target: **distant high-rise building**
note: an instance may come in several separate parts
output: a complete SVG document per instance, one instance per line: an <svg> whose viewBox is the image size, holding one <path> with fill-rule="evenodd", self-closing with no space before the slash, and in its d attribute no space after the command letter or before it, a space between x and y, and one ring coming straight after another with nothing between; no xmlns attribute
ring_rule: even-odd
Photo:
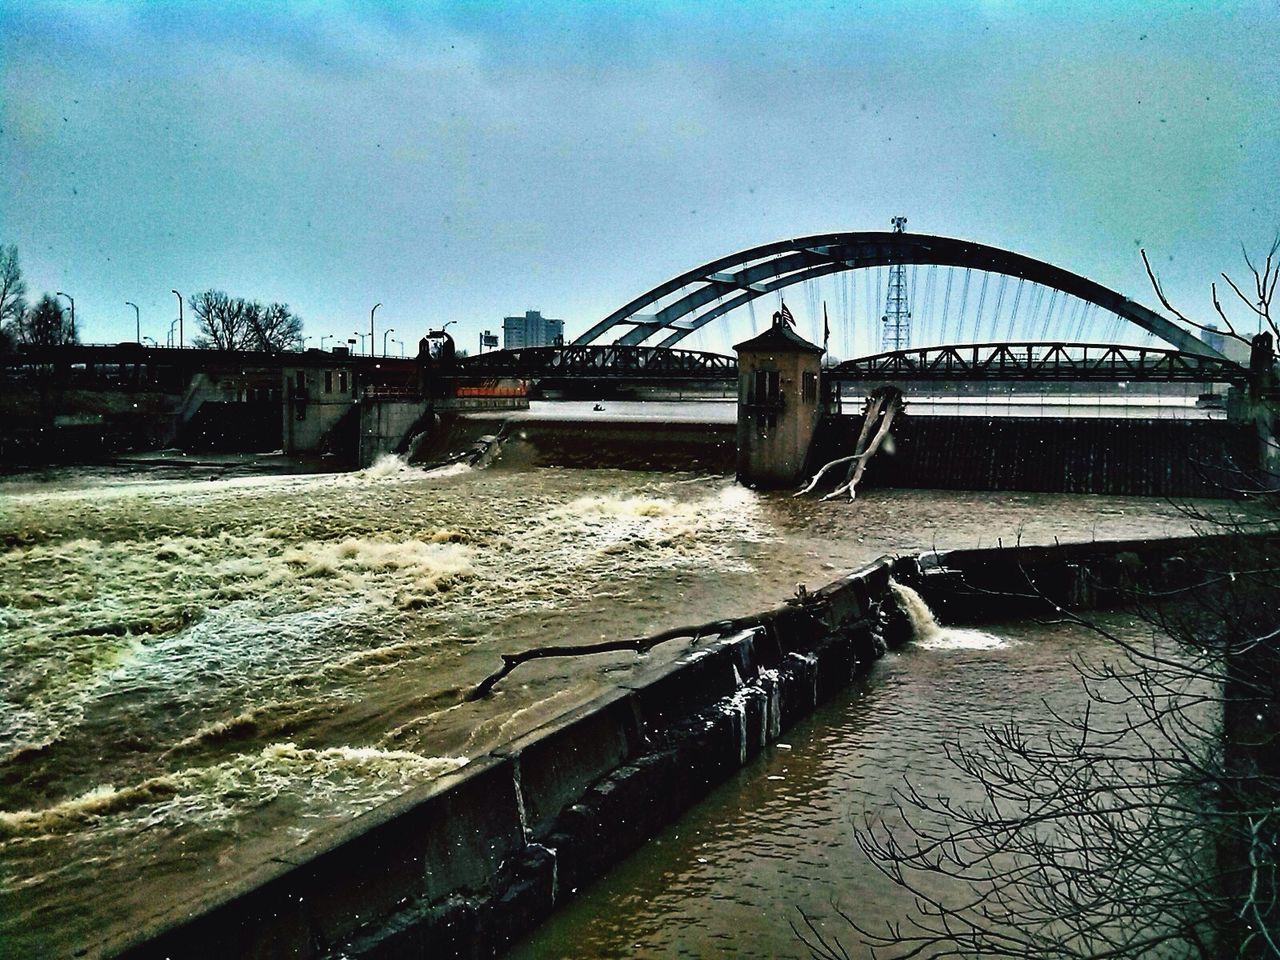
<svg viewBox="0 0 1280 960"><path fill-rule="evenodd" d="M1224 335L1215 324L1206 324L1204 329L1201 334L1201 339L1212 349L1220 353L1224 353L1225 347L1225 339Z"/></svg>
<svg viewBox="0 0 1280 960"><path fill-rule="evenodd" d="M544 318L538 310L528 310L523 316L505 317L503 323L503 339L504 349L556 345L563 342L564 321L559 319Z"/></svg>

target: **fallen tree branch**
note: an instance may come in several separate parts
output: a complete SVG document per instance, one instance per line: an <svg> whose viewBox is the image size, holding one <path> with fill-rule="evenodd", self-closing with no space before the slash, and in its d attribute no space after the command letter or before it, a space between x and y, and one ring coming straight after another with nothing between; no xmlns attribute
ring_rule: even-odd
<svg viewBox="0 0 1280 960"><path fill-rule="evenodd" d="M824 465L803 488L792 496L802 496L813 490L827 473L836 468L848 464L848 469L843 480L832 492L821 498L825 501L833 499L847 492L852 500L855 495L855 489L871 457L878 451L887 435L894 416L903 409L903 396L896 387L886 386L875 389L864 405L863 423L852 455L833 460Z"/></svg>
<svg viewBox="0 0 1280 960"><path fill-rule="evenodd" d="M824 475L831 470L837 467L851 462L856 459L857 454L836 459L829 462L820 469L809 482L806 486L793 495L793 498L802 496L808 493L816 487Z"/></svg>
<svg viewBox="0 0 1280 960"><path fill-rule="evenodd" d="M695 642L705 637L720 637L764 624L781 612L794 609L797 604L815 611L826 606L825 602L814 598L800 585L796 597L785 605L765 612L742 617L713 621L698 625L677 627L644 637L577 645L551 645L531 648L514 654L502 654L503 667L487 677L465 698L466 702L476 701L488 695L497 684L521 664L534 660L625 651L629 650L641 654L648 653L653 647L675 639L688 638Z"/></svg>
<svg viewBox="0 0 1280 960"><path fill-rule="evenodd" d="M531 648L514 654L502 654L503 665L500 669L484 679L465 699L470 702L485 697L495 685L521 664L539 659L597 654L630 650L643 655L656 646L674 639L689 638L695 641L706 636L719 636L762 623L766 613L741 618L709 622L701 625L676 627L650 636L577 645L551 645Z"/></svg>
<svg viewBox="0 0 1280 960"><path fill-rule="evenodd" d="M855 498L857 484L861 477L870 458L877 452L889 430L894 416L901 407L900 398L891 398L883 406L879 427L866 449L856 459L851 468L847 482L821 499L832 500L847 491L851 500Z"/></svg>

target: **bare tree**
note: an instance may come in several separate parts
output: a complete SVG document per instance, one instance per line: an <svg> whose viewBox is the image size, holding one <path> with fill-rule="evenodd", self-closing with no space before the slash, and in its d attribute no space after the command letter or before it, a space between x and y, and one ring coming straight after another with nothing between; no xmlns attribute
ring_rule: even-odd
<svg viewBox="0 0 1280 960"><path fill-rule="evenodd" d="M1246 308L1255 316L1255 324L1260 332L1269 332L1275 340L1280 340L1280 329L1271 316L1271 308L1280 274L1280 261L1276 258L1280 250L1280 236L1276 236L1264 257L1261 268L1251 259L1247 251L1242 248L1242 256L1251 275L1250 280L1243 287L1225 273L1221 274L1222 279ZM1203 332L1218 333L1247 345L1251 344L1251 335L1238 331L1220 301L1216 282L1211 285L1212 300L1216 312L1226 327L1225 333L1190 319L1170 302L1143 249L1141 254L1149 279L1161 304L1183 323Z"/></svg>
<svg viewBox="0 0 1280 960"><path fill-rule="evenodd" d="M877 957L1280 957L1280 562L1275 545L1280 516L1276 478L1262 470L1250 472L1250 511L1229 515L1187 511L1199 530L1223 535L1203 548L1181 588L1133 593L1131 601L1150 631L1141 641L1067 611L1054 614L1106 638L1116 655L1103 666L1078 665L1086 698L1078 716L1055 715L1052 732L1038 733L1015 722L984 729L979 745L947 745L945 758L982 799L970 804L927 794L908 783L897 795L898 823L865 822L857 841L879 871L910 895L912 906L900 922L874 930L847 916L852 929ZM1271 312L1277 272L1274 246L1261 265L1247 260L1252 284L1227 283L1270 336L1277 333ZM809 923L798 932L816 959L837 960L850 956L840 938ZM1035 598L1030 577L1008 591ZM1249 343L1216 303L1230 336Z"/></svg>
<svg viewBox="0 0 1280 960"><path fill-rule="evenodd" d="M34 307L27 308L12 324L11 328L18 343L39 346L49 346L74 343L79 338L72 329L67 315L54 296L45 293Z"/></svg>
<svg viewBox="0 0 1280 960"><path fill-rule="evenodd" d="M193 342L196 347L204 349L237 350L244 349L248 335L248 326L245 315L246 303L243 299L230 297L225 292L217 290L207 290L188 297L188 302L197 323L198 333Z"/></svg>
<svg viewBox="0 0 1280 960"><path fill-rule="evenodd" d="M272 303L264 307L255 302L247 312L248 324L250 329L249 348L272 353L282 352L297 345L302 337L302 320L291 312L287 304Z"/></svg>
<svg viewBox="0 0 1280 960"><path fill-rule="evenodd" d="M275 353L288 349L301 339L302 320L291 311L287 304L273 303L265 307L258 302L231 296L219 290L208 290L189 297L189 303L200 330L194 344L199 348L230 350L257 350Z"/></svg>
<svg viewBox="0 0 1280 960"><path fill-rule="evenodd" d="M17 245L0 245L0 327L10 327L18 322L26 310L26 286L19 263Z"/></svg>

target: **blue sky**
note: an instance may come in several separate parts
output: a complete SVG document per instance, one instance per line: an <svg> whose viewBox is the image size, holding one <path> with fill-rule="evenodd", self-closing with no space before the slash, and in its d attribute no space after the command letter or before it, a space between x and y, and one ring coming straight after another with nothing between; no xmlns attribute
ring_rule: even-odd
<svg viewBox="0 0 1280 960"><path fill-rule="evenodd" d="M454 319L464 347L506 315L536 307L576 331L663 279L722 254L782 237L842 229L882 229L901 212L914 230L968 237L1052 261L1151 303L1137 248L1148 248L1172 294L1194 314L1207 315L1209 280L1240 265L1240 244L1265 248L1280 225L1280 6L1269 3L781 3L12 3L0 0L0 242L17 242L31 289L72 292L85 340L133 339L132 299L142 307L143 332L162 340L176 309L171 287L189 293L209 287L294 306L315 336L367 329L369 307L382 301L377 323L413 340L428 326Z"/></svg>

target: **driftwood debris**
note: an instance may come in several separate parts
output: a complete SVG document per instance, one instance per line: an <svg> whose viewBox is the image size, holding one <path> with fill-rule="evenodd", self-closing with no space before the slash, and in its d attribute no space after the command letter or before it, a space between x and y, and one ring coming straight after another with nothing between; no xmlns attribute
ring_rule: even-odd
<svg viewBox="0 0 1280 960"><path fill-rule="evenodd" d="M902 392L892 385L876 389L867 400L864 415L864 420L853 455L832 460L823 466L804 487L793 496L802 496L813 490L827 473L841 466L849 466L844 479L833 491L821 498L825 501L833 499L847 492L851 501L855 497L857 484L861 478L867 463L881 446L887 436L894 417L903 409L904 404Z"/></svg>
<svg viewBox="0 0 1280 960"><path fill-rule="evenodd" d="M502 654L503 667L486 678L466 697L467 701L479 700L487 695L495 685L521 664L534 660L557 657L566 657L625 651L629 650L641 654L648 653L653 647L672 640L686 638L696 641L704 637L720 636L759 624L763 620L760 615L710 622L701 625L676 627L650 636L580 645L551 645L531 648L514 654Z"/></svg>
<svg viewBox="0 0 1280 960"><path fill-rule="evenodd" d="M496 685L517 667L529 661L548 658L578 656L631 650L641 655L649 652L653 647L672 640L687 638L694 642L704 638L721 637L765 624L782 611L801 606L818 613L824 608L822 603L801 584L797 586L796 596L782 606L766 612L737 618L714 621L698 625L677 627L645 637L577 645L551 645L531 648L514 654L501 654L503 666L480 682L464 699L468 702L479 700L488 695Z"/></svg>

